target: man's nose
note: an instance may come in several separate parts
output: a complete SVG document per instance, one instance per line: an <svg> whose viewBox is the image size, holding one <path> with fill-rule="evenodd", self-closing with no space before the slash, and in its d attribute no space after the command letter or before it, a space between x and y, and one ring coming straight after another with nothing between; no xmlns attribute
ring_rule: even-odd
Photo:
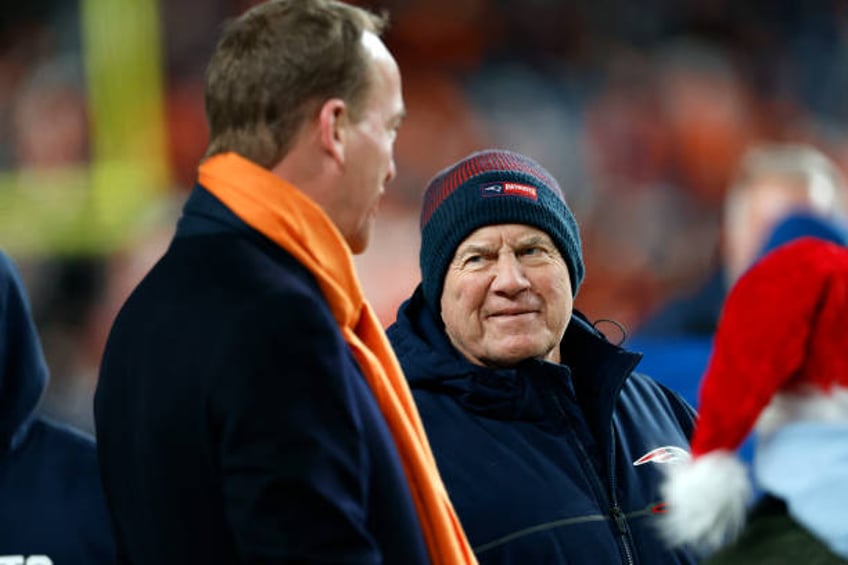
<svg viewBox="0 0 848 565"><path fill-rule="evenodd" d="M526 275L525 270L516 256L512 254L500 254L496 267L494 280L492 282L492 289L497 292L509 295L514 295L530 287L530 283Z"/></svg>
<svg viewBox="0 0 848 565"><path fill-rule="evenodd" d="M385 184L388 184L396 177L397 173L396 163L393 157L390 161L385 180Z"/></svg>

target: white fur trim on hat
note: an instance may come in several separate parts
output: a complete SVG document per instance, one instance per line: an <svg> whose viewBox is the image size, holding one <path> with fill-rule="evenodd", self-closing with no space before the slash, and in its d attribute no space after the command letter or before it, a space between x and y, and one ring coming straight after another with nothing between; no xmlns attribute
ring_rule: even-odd
<svg viewBox="0 0 848 565"><path fill-rule="evenodd" d="M798 421L848 422L848 388L841 386L835 386L829 391L824 391L818 387L808 385L804 385L791 390L777 393L759 417L755 428L758 435L765 436L769 435L787 423Z"/></svg>
<svg viewBox="0 0 848 565"><path fill-rule="evenodd" d="M752 496L752 487L745 465L730 452L722 450L706 454L691 461L666 467L667 476L662 486L662 494L667 504L667 513L660 517L660 535L671 546L687 545L699 553L708 554L736 538L744 525L748 505Z"/></svg>

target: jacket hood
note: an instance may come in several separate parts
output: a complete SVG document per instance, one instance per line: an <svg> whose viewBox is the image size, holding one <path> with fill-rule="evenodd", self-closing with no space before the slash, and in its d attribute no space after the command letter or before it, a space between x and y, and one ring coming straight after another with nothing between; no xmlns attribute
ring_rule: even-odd
<svg viewBox="0 0 848 565"><path fill-rule="evenodd" d="M577 393L595 408L591 411L601 418L611 417L612 409L619 390L641 356L624 350L610 343L578 311L574 311L561 346L562 363L558 364L532 359L524 361L511 368L496 369L474 365L462 356L451 344L440 319L426 304L420 284L411 297L400 306L396 322L388 328L387 334L400 360L411 388L446 393L456 397L468 409L492 417L504 419L541 420L545 418L545 401L539 397L550 387L565 387L570 394ZM590 379L579 379L580 374L592 375Z"/></svg>
<svg viewBox="0 0 848 565"><path fill-rule="evenodd" d="M808 212L800 211L787 215L775 225L762 247L758 255L758 259L782 245L803 237L814 237L825 241L829 241L839 245L848 246L848 224L842 217L826 217Z"/></svg>
<svg viewBox="0 0 848 565"><path fill-rule="evenodd" d="M48 382L48 370L41 345L31 313L29 301L17 268L8 256L0 251L0 362L2 369L0 373L0 453L13 449L18 445L24 436L34 416L35 408Z"/></svg>

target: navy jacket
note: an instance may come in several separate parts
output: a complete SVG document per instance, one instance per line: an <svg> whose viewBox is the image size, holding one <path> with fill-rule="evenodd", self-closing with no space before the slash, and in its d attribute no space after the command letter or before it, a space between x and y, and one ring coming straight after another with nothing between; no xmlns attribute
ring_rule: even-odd
<svg viewBox="0 0 848 565"><path fill-rule="evenodd" d="M561 345L563 365L530 359L511 369L491 369L470 364L451 346L441 324L425 305L420 288L400 308L398 321L387 330L410 384L446 487L480 563L550 564L630 564L657 565L695 562L685 551L667 551L655 534L656 515L664 510L658 489L663 461L686 452L694 415L690 407L674 393L646 377L632 372L640 357L610 344L577 313L572 317Z"/></svg>
<svg viewBox="0 0 848 565"><path fill-rule="evenodd" d="M417 516L390 432L376 402L334 320L313 276L293 257L242 222L207 191L197 186L186 204L172 244L123 305L108 339L95 400L99 460L120 551L124 561L142 565L264 563L426 563L427 556Z"/></svg>
<svg viewBox="0 0 848 565"><path fill-rule="evenodd" d="M26 558L42 556L57 564L106 564L115 562L113 540L101 486L93 438L60 424L51 422L37 415L36 407L48 381L48 371L22 282L13 262L0 251L0 561L6 558L23 563Z"/></svg>

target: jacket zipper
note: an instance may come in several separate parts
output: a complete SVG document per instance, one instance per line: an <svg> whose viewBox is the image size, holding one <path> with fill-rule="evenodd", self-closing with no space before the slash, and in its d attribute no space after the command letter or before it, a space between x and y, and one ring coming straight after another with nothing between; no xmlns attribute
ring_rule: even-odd
<svg viewBox="0 0 848 565"><path fill-rule="evenodd" d="M628 565L634 565L635 561L633 555L632 544L628 526L626 516L618 504L616 494L616 466L615 447L616 443L614 426L611 422L609 429L610 439L609 457L609 481L611 501L611 506L610 511L620 534L620 545L626 557ZM631 374L639 361L632 362L627 369L627 375ZM620 394L622 383L615 392L616 398Z"/></svg>
<svg viewBox="0 0 848 565"><path fill-rule="evenodd" d="M619 541L629 565L633 565L635 564L630 546L626 518L620 507L615 502L611 508L612 515L620 535Z"/></svg>
<svg viewBox="0 0 848 565"><path fill-rule="evenodd" d="M625 515L617 503L615 495L615 462L613 449L610 471L610 493L611 501L603 500L604 504L610 504L610 512L619 534L619 546L626 560L627 565L635 565L632 551L630 546L628 529ZM596 490L602 499L605 498L602 483L592 464L583 444L574 430L569 427L571 433L584 461L584 470L596 486ZM551 394L555 405L563 418L568 422L568 416L556 392Z"/></svg>

